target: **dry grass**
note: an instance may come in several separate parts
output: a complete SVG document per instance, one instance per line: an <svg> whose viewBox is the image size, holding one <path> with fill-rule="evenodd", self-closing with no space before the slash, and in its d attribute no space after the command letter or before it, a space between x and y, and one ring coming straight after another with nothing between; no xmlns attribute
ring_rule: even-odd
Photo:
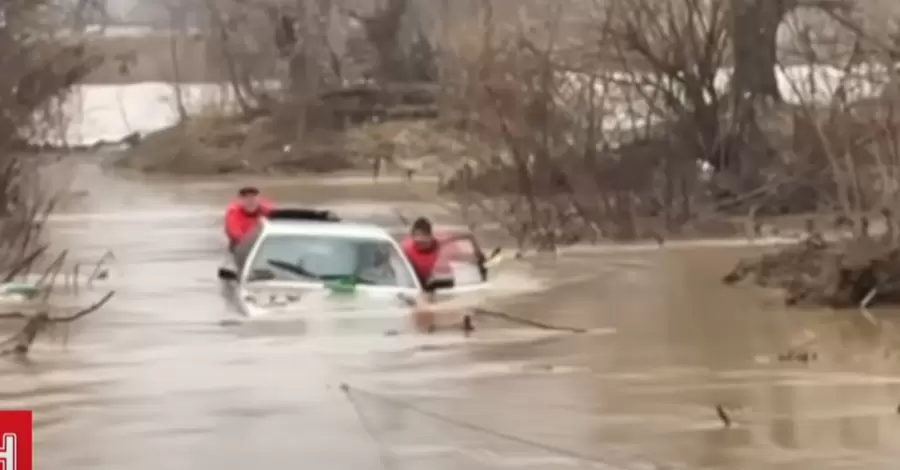
<svg viewBox="0 0 900 470"><path fill-rule="evenodd" d="M122 166L149 172L167 172L193 174L226 173L255 168L263 168L274 159L273 155L281 153L281 146L275 141L274 134L270 129L270 123L264 120L248 121L226 118L198 117L182 125L171 127L148 135L118 163Z"/></svg>

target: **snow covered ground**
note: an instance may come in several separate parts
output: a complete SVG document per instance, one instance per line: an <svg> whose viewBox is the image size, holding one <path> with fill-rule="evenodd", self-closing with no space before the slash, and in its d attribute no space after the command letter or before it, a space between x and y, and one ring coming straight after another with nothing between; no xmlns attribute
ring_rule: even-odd
<svg viewBox="0 0 900 470"><path fill-rule="evenodd" d="M160 82L150 82L125 85L83 85L76 89L64 107L67 117L64 135L42 139L45 143L75 145L92 145L100 141L115 141L135 131L145 133L161 129L174 124L178 118L175 97L175 89L171 84ZM824 101L830 99L836 89L842 82L844 75L840 70L830 67L793 66L777 71L781 91L788 102ZM233 106L232 93L228 87L220 84L189 84L180 86L189 113L202 113L209 110L222 110ZM859 99L879 93L887 79L886 74L877 74L865 69L860 69L853 72L853 78L846 81L845 87L851 99ZM612 110L610 114L621 126L626 118L627 103L621 103L621 110ZM722 70L721 86L724 90L731 72ZM599 93L622 93L617 91L599 89Z"/></svg>
<svg viewBox="0 0 900 470"><path fill-rule="evenodd" d="M151 82L123 85L84 85L77 87L64 105L67 120L63 136L55 135L46 139L52 144L89 145L102 141L116 141L133 132L147 133L167 127L177 122L176 89L170 83ZM186 109L192 114L228 109L233 106L233 95L228 87L216 84L188 84L180 87Z"/></svg>

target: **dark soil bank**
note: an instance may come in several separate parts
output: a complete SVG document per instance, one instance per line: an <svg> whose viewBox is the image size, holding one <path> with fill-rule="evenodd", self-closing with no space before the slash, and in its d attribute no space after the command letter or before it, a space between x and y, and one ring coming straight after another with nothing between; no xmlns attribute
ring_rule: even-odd
<svg viewBox="0 0 900 470"><path fill-rule="evenodd" d="M743 260L722 280L726 283L733 284L752 276L757 285L778 288L785 290L787 304L816 304L838 308L870 305L874 302L883 303L895 303L900 301L900 246L895 225L889 211L883 211L886 230L880 235L870 235L868 220L865 216L852 225L847 218L840 228L854 229L853 234L847 233L829 240L817 231L812 231L807 238L795 244L754 259Z"/></svg>

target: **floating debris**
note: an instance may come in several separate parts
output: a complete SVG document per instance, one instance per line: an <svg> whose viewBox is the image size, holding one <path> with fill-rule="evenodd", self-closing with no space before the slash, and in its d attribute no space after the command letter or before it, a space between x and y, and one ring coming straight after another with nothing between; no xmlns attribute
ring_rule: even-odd
<svg viewBox="0 0 900 470"><path fill-rule="evenodd" d="M471 315L464 315L462 323L462 329L464 336L468 336L475 331L475 329Z"/></svg>
<svg viewBox="0 0 900 470"><path fill-rule="evenodd" d="M802 351L790 351L778 355L778 360L782 362L795 362L808 363L814 361L818 359L818 355L814 352Z"/></svg>
<svg viewBox="0 0 900 470"><path fill-rule="evenodd" d="M718 416L722 422L725 427L731 427L732 423L732 419L731 418L722 405L716 405L715 409Z"/></svg>

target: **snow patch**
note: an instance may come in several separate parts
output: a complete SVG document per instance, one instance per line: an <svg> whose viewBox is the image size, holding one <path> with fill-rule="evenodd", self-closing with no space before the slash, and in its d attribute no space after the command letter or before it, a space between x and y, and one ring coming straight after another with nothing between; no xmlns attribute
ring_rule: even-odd
<svg viewBox="0 0 900 470"><path fill-rule="evenodd" d="M179 118L177 108L176 89L172 84L161 82L149 82L124 85L83 85L76 88L63 105L63 111L68 121L63 134L52 136L43 142L58 145L89 146L101 142L115 142L134 132L144 134L162 129L175 124ZM234 110L234 98L230 88L217 84L184 84L179 87L186 110L191 114L199 114L213 109L224 110Z"/></svg>

